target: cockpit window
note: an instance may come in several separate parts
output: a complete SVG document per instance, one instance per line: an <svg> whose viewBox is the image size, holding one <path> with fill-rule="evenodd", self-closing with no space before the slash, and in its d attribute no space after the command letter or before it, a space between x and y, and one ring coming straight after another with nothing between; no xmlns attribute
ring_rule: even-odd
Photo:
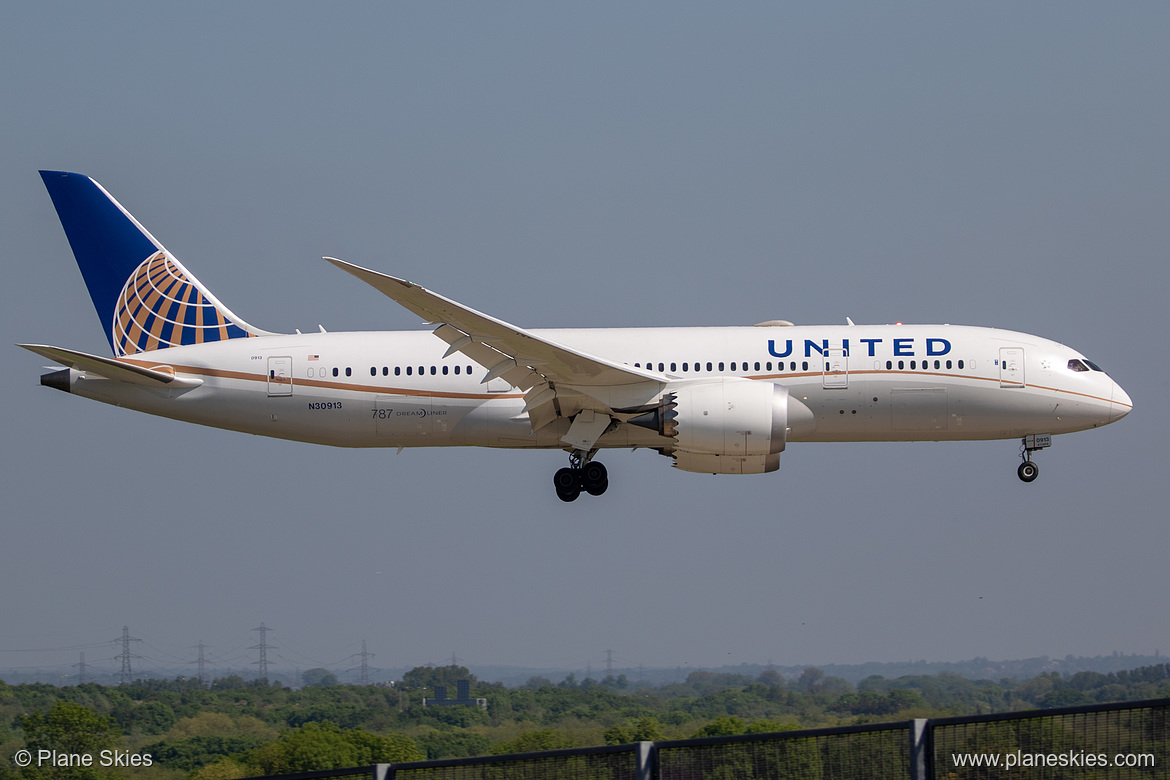
<svg viewBox="0 0 1170 780"><path fill-rule="evenodd" d="M1068 369L1077 372L1095 371L1104 373L1103 369L1091 361L1084 359L1070 359L1067 365Z"/></svg>

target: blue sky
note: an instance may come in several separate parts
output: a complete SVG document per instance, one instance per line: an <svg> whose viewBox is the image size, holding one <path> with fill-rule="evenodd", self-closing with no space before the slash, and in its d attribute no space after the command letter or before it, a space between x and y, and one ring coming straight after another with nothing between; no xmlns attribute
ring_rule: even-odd
<svg viewBox="0 0 1170 780"><path fill-rule="evenodd" d="M11 346L4 374L0 484L4 500L0 668L29 662L11 649L76 647L131 632L177 660L203 639L212 657L246 666L262 620L292 662L331 661L369 646L380 666L411 666L457 656L472 664L602 668L609 648L618 666L829 663L1143 653L1167 649L1165 465L1167 371L1159 342L1168 278L1170 9L1157 3L811 4L262 3L185 5L119 3L10 4L0 36L0 222L5 242L0 320L8 342L43 342L105 354L108 348L37 169L72 169L96 177L238 315L269 331L418 328L416 318L319 259L326 253L412 280L523 327L749 324L779 317L801 323L943 322L1014 328L1071 344L1108 370L1134 398L1136 411L1114 427L1057 438L1032 486L1016 480L1017 443L792 445L775 475L740 478L683 474L652 452L608 454L611 488L603 499L561 504L549 483L564 454L468 450L350 451L271 441L133 414L37 386L43 360ZM62 650L41 660L67 666L78 653Z"/></svg>

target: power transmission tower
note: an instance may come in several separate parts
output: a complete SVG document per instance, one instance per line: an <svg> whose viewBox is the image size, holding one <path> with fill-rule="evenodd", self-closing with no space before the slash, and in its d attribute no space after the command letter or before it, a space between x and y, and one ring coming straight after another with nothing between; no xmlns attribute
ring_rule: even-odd
<svg viewBox="0 0 1170 780"><path fill-rule="evenodd" d="M201 639L197 645L198 651L198 658L197 662L198 666L198 679L201 687L205 687L207 683L205 672L205 656L204 654L205 646Z"/></svg>
<svg viewBox="0 0 1170 780"><path fill-rule="evenodd" d="M369 673L368 658L372 657L376 654L371 653L367 653L366 639L362 639L362 645L360 675L360 685L364 687L369 685Z"/></svg>
<svg viewBox="0 0 1170 780"><path fill-rule="evenodd" d="M85 652L81 650L79 663L74 665L75 667L79 669L79 680L78 685L85 685L87 682L86 673L87 667L85 659Z"/></svg>
<svg viewBox="0 0 1170 780"><path fill-rule="evenodd" d="M612 649L607 649L606 654L606 677L613 677L613 663L612 661L613 653Z"/></svg>
<svg viewBox="0 0 1170 780"><path fill-rule="evenodd" d="M121 638L122 653L114 658L121 661L120 684L124 685L132 681L131 658L137 658L141 660L142 656L130 654L130 641L139 642L143 640L130 637L129 633L128 626L124 626ZM115 638L115 642L120 641Z"/></svg>
<svg viewBox="0 0 1170 780"><path fill-rule="evenodd" d="M266 637L266 632L273 631L262 622L259 627L251 630L260 632L260 643L247 649L257 649L261 652L258 662L252 662L259 666L259 677L267 682L268 678L268 672L267 649L276 649L276 646L268 644Z"/></svg>

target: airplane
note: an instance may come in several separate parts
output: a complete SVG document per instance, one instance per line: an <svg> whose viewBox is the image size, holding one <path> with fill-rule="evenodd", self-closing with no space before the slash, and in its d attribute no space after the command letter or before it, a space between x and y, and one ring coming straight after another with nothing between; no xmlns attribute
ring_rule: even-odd
<svg viewBox="0 0 1170 780"><path fill-rule="evenodd" d="M774 473L789 442L1021 440L1018 478L1031 483L1039 473L1031 454L1051 445L1051 436L1103 426L1125 417L1134 406L1125 391L1096 364L1061 343L1023 333L984 327L910 324L797 326L783 319L736 327L526 329L474 310L413 283L332 257L323 259L371 286L433 326L431 330L276 334L255 328L229 310L95 180L79 173L40 171L111 346L112 358L37 343L18 345L60 365L41 377L41 385L145 413L251 434L343 447L470 446L565 450L570 464L554 473L555 494L565 502L606 493L609 472L595 457L604 448L649 449L669 457L681 471L720 474Z"/></svg>

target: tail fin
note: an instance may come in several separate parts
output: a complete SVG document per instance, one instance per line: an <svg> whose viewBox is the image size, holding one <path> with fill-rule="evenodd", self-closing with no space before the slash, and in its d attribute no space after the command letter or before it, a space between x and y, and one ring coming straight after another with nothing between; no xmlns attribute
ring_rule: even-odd
<svg viewBox="0 0 1170 780"><path fill-rule="evenodd" d="M116 357L169 347L262 335L266 332L253 328L226 308L96 181L81 174L41 170L41 175L56 209L114 353Z"/></svg>

